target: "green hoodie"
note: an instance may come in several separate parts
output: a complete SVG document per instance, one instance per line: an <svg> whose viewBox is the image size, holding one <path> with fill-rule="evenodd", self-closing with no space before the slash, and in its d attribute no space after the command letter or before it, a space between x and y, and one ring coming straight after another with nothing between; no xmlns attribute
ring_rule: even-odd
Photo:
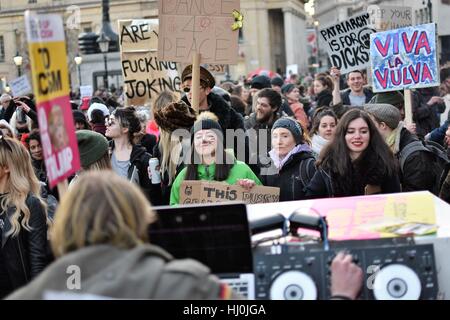
<svg viewBox="0 0 450 320"><path fill-rule="evenodd" d="M255 181L256 185L263 185L258 178L253 172L248 165L240 161L236 161L234 165L231 169L228 178L223 181L231 185L235 185L238 180L243 179L249 179ZM178 175L175 180L172 186L171 190L170 201L170 205L175 205L179 204L179 200L180 188L181 184L184 180L186 175L187 168L184 168ZM202 165L198 165L198 176L199 180L213 181L215 174L215 164L208 166ZM207 170L207 166L208 168L208 173Z"/></svg>

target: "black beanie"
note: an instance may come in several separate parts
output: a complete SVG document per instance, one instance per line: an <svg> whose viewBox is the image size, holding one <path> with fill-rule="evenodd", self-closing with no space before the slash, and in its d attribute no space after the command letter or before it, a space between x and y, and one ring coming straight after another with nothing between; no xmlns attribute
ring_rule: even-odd
<svg viewBox="0 0 450 320"><path fill-rule="evenodd" d="M291 118L285 117L277 120L274 124L272 128L272 133L275 129L279 128L283 128L289 130L292 134L295 140L297 145L302 143L303 132L301 127L299 123L295 120Z"/></svg>
<svg viewBox="0 0 450 320"><path fill-rule="evenodd" d="M222 132L222 128L218 122L211 119L201 119L203 120L196 121L192 127L191 129L191 133L192 137L196 133L201 130L218 130L221 134Z"/></svg>

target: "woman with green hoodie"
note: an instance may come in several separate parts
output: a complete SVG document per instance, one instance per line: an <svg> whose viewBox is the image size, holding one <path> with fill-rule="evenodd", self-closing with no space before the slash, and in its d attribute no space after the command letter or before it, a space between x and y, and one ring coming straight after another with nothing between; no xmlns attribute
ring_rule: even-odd
<svg viewBox="0 0 450 320"><path fill-rule="evenodd" d="M250 168L244 162L238 161L230 154L224 150L223 142L222 129L218 122L212 119L206 118L202 113L202 118L196 121L191 130L191 137L192 137L190 162L177 176L172 187L170 199L170 205L175 205L180 204L180 189L181 183L185 180L195 180L218 181L226 182L231 185L238 184L245 188L249 189L255 185L261 185L260 181Z"/></svg>

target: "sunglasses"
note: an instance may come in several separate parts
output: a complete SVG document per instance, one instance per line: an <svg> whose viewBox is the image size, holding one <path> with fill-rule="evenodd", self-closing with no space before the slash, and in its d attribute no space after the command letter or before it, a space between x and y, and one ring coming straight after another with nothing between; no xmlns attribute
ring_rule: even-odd
<svg viewBox="0 0 450 320"><path fill-rule="evenodd" d="M191 91L191 87L185 87L182 89L185 93L189 93ZM201 91L201 89L205 89L205 87L201 86L200 89Z"/></svg>

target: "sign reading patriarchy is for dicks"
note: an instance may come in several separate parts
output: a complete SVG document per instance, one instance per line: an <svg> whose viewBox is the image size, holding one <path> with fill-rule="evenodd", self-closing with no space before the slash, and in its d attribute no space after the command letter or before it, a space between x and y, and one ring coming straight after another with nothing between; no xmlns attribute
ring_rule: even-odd
<svg viewBox="0 0 450 320"><path fill-rule="evenodd" d="M439 73L436 51L436 27L434 23L409 27L382 32L371 35L371 60L373 83L373 92L380 92L437 86L440 84Z"/></svg>
<svg viewBox="0 0 450 320"><path fill-rule="evenodd" d="M41 140L50 187L53 187L75 173L80 169L80 163L77 140L75 134L74 122L70 102L70 90L68 76L66 48L62 18L57 15L37 14L26 10L25 20L31 63L33 90L36 97L38 118Z"/></svg>

